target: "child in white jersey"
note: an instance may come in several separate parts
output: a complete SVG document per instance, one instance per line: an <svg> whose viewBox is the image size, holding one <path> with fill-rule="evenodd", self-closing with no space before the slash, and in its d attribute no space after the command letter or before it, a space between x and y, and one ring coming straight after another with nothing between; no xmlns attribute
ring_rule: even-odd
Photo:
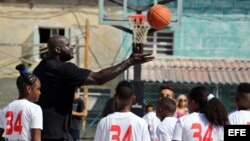
<svg viewBox="0 0 250 141"><path fill-rule="evenodd" d="M173 137L172 141L198 141L198 140L202 141L206 140L207 141L220 141L224 140L224 125L228 124L228 118L227 111L225 107L221 101L212 94L210 94L209 89L203 86L198 86L194 88L193 88L189 94L188 97L188 109L190 113L190 114L180 117L177 122L174 131Z"/></svg>
<svg viewBox="0 0 250 141"><path fill-rule="evenodd" d="M158 141L157 135L156 134L156 130L161 121L160 120L156 115L156 113L155 113L153 105L150 102L148 105L147 103L146 109L146 113L142 118L147 122L148 126L149 133L150 135L151 141Z"/></svg>
<svg viewBox="0 0 250 141"><path fill-rule="evenodd" d="M172 141L173 132L175 125L177 121L177 119L175 116L176 107L176 103L173 99L166 97L165 97L161 99L157 102L157 108L156 113L157 111L157 115L160 119L162 121L159 125L156 131L157 136L159 140L160 141Z"/></svg>
<svg viewBox="0 0 250 141"><path fill-rule="evenodd" d="M238 86L237 91L235 97L235 102L238 109L237 111L230 113L229 118L230 124L245 125L250 125L250 84L248 83L242 83Z"/></svg>
<svg viewBox="0 0 250 141"><path fill-rule="evenodd" d="M19 91L19 96L18 100L15 100L2 109L0 113L0 140L15 141L41 141L41 133L43 122L42 112L41 107L37 105L32 102L37 102L40 95L40 91L41 85L39 79L34 75L30 73L28 73L28 70L24 67L25 66L21 64L16 67L16 69L20 71L20 75L17 79L17 80L16 84Z"/></svg>
<svg viewBox="0 0 250 141"><path fill-rule="evenodd" d="M130 111L132 104L135 99L134 89L132 84L130 82L126 81L122 81L117 85L116 89L115 98L117 106L117 112L112 113L101 119L101 120L98 124L95 135L94 141L120 141L124 140L133 141L150 141L150 138L148 130L148 126L145 120L131 112Z"/></svg>

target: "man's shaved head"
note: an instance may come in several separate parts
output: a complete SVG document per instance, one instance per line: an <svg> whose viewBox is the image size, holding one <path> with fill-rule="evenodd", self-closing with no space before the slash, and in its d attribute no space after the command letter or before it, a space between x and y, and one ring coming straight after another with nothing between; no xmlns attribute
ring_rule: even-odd
<svg viewBox="0 0 250 141"><path fill-rule="evenodd" d="M50 39L49 39L47 44L49 52L49 54L54 54L55 52L55 48L57 47L61 47L65 44L64 43L65 38L67 41L67 38L63 36L59 35L55 35L55 36L50 37Z"/></svg>
<svg viewBox="0 0 250 141"><path fill-rule="evenodd" d="M63 62L71 60L74 56L74 46L72 45L70 45L69 39L63 36L57 35L51 37L50 38L47 45L48 46L49 56L52 58L56 57L57 58L61 61Z"/></svg>

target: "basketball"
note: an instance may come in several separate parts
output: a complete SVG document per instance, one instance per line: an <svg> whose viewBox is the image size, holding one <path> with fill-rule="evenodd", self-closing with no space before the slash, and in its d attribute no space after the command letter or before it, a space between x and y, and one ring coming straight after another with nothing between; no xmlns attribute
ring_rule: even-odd
<svg viewBox="0 0 250 141"><path fill-rule="evenodd" d="M167 6L159 4L157 5L155 5L150 8L147 14L147 19L150 26L155 29L162 29L166 27L170 24L172 15L170 10Z"/></svg>

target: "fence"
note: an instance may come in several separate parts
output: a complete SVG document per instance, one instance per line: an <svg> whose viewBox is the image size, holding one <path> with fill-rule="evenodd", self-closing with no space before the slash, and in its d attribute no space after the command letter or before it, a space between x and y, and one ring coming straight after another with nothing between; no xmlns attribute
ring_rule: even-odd
<svg viewBox="0 0 250 141"><path fill-rule="evenodd" d="M95 133L96 127L99 121L102 117L102 110L104 106L106 101L111 97L111 91L110 89L98 88L91 88L89 89L88 100L88 106L87 104L88 110L88 115L87 115L85 127L82 132L82 138L86 140L93 140Z"/></svg>

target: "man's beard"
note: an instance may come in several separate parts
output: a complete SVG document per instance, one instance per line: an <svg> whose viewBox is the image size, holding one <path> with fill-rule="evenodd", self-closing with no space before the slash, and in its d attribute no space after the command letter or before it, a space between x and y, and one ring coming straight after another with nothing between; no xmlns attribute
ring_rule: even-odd
<svg viewBox="0 0 250 141"><path fill-rule="evenodd" d="M64 62L68 61L74 58L74 56L69 54L62 54L60 57L60 59Z"/></svg>

